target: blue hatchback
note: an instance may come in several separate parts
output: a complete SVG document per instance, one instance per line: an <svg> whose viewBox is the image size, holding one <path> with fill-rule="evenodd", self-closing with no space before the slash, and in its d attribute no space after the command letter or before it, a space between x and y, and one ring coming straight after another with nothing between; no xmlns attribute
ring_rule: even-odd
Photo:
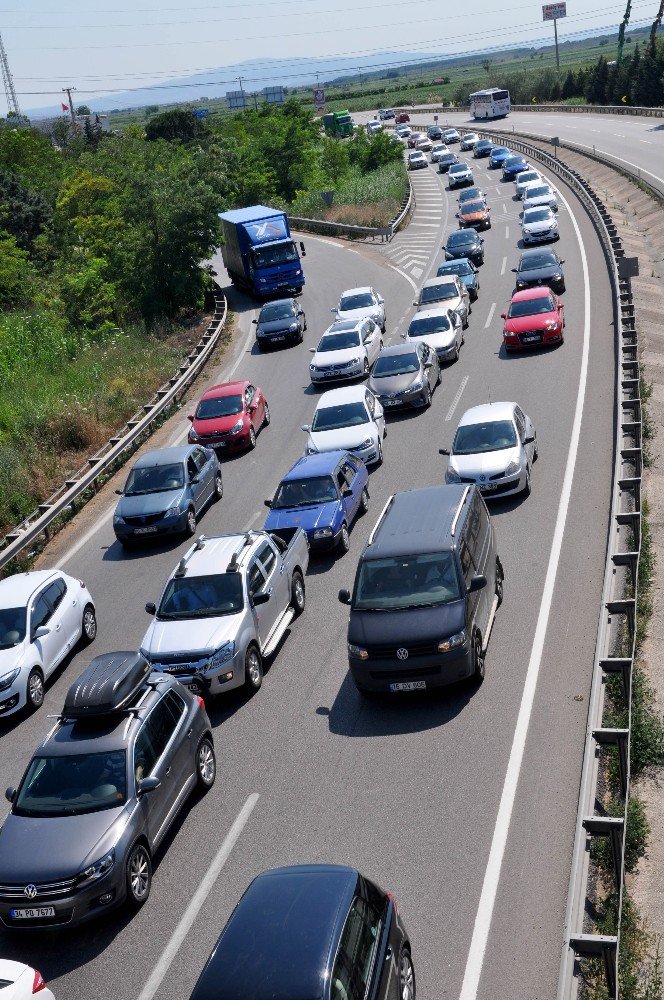
<svg viewBox="0 0 664 1000"><path fill-rule="evenodd" d="M498 146L493 148L489 156L489 167L494 168L501 167L505 159L513 155L512 151L507 146Z"/></svg>
<svg viewBox="0 0 664 1000"><path fill-rule="evenodd" d="M503 180L513 180L520 173L530 168L530 165L524 157L519 155L512 155L503 161L502 166L502 176Z"/></svg>
<svg viewBox="0 0 664 1000"><path fill-rule="evenodd" d="M300 527L305 531L312 551L328 551L337 548L344 554L349 548L349 528L355 518L367 510L369 498L367 486L368 474L365 464L358 458L345 451L334 451L301 457L281 481L273 499L264 502L271 509L264 526L265 530L279 532Z"/></svg>

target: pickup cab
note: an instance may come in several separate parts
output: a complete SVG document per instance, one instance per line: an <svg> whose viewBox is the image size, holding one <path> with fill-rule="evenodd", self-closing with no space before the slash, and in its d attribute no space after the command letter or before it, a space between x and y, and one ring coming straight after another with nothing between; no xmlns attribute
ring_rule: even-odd
<svg viewBox="0 0 664 1000"><path fill-rule="evenodd" d="M171 674L196 693L215 696L244 685L252 694L262 685L264 661L274 653L292 621L303 612L305 605L305 577L309 560L309 549L305 531L296 527L285 532L251 531L208 538L201 536L180 561L167 582L158 604L148 603L145 610L154 617L142 641L141 651L155 671Z"/></svg>
<svg viewBox="0 0 664 1000"><path fill-rule="evenodd" d="M343 554L349 550L349 530L354 519L368 510L368 473L364 462L346 451L340 450L304 456L296 462L279 484L273 499L264 502L270 510L264 526L266 531L283 532L301 528L306 532L311 549L320 552L336 550Z"/></svg>

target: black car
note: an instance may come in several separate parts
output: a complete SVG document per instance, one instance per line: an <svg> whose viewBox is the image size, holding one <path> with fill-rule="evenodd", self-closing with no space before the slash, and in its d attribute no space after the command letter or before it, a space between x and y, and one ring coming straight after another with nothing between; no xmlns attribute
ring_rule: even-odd
<svg viewBox="0 0 664 1000"><path fill-rule="evenodd" d="M520 155L512 155L504 160L502 164L502 180L514 180L519 173L525 170L530 169L530 165L526 159Z"/></svg>
<svg viewBox="0 0 664 1000"><path fill-rule="evenodd" d="M438 161L438 171L442 173L447 173L451 165L459 163L459 159L457 154L453 152L449 152L441 155Z"/></svg>
<svg viewBox="0 0 664 1000"><path fill-rule="evenodd" d="M261 1000L286 997L327 1000L352 1000L360 997L375 1000L415 1000L415 979L410 943L393 898L353 868L330 865L300 865L269 870L256 877L242 896L221 934L192 993L189 1000L236 1000L240 997Z"/></svg>
<svg viewBox="0 0 664 1000"><path fill-rule="evenodd" d="M428 138L434 141L443 140L443 129L436 125L428 127L427 132Z"/></svg>
<svg viewBox="0 0 664 1000"><path fill-rule="evenodd" d="M294 297L272 301L264 304L257 320L252 320L256 327L256 340L260 349L276 344L288 342L295 343L302 343L303 335L307 328L305 313Z"/></svg>
<svg viewBox="0 0 664 1000"><path fill-rule="evenodd" d="M476 301L480 287L477 268L471 261L465 258L459 258L439 265L437 272L437 276L442 276L452 274L458 276L468 290L471 301Z"/></svg>
<svg viewBox="0 0 664 1000"><path fill-rule="evenodd" d="M473 154L474 158L479 158L488 157L495 145L489 139L481 139L473 146Z"/></svg>
<svg viewBox="0 0 664 1000"><path fill-rule="evenodd" d="M532 287L547 285L559 294L565 291L565 281L563 269L564 260L560 259L554 250L537 248L524 251L520 257L518 268L512 269L516 276L516 290L518 291Z"/></svg>
<svg viewBox="0 0 664 1000"><path fill-rule="evenodd" d="M461 258L469 258L476 266L484 263L484 241L473 227L451 232L444 248L446 261Z"/></svg>

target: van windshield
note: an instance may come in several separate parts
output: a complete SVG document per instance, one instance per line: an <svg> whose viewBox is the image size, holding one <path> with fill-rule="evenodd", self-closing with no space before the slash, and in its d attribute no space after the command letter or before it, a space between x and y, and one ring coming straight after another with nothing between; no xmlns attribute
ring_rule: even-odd
<svg viewBox="0 0 664 1000"><path fill-rule="evenodd" d="M410 557L390 557L368 560L360 564L353 601L353 609L364 610L389 610L428 607L450 603L460 599L461 595L454 558L452 552L425 553Z"/></svg>

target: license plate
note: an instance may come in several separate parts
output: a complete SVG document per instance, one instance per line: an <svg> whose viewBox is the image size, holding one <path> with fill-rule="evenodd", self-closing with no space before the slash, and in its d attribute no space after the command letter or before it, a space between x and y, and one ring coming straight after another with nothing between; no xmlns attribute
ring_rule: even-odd
<svg viewBox="0 0 664 1000"><path fill-rule="evenodd" d="M530 336L524 336L521 340L525 343L539 342L543 339L541 335L532 335Z"/></svg>
<svg viewBox="0 0 664 1000"><path fill-rule="evenodd" d="M135 529L135 534L146 534L153 533L158 531L158 527L156 526L148 526L140 527Z"/></svg>
<svg viewBox="0 0 664 1000"><path fill-rule="evenodd" d="M216 442L213 447L216 449L217 448L223 448L226 446L226 442Z"/></svg>
<svg viewBox="0 0 664 1000"><path fill-rule="evenodd" d="M492 491L496 489L497 488L497 484L492 484L480 483L479 486L480 486L480 490L485 491Z"/></svg>
<svg viewBox="0 0 664 1000"><path fill-rule="evenodd" d="M191 691L196 694L200 694L202 689L200 683L196 681L191 681L186 683L186 687Z"/></svg>
<svg viewBox="0 0 664 1000"><path fill-rule="evenodd" d="M17 909L10 909L10 917L17 920L22 919L42 919L51 917L55 917L55 909L51 906L45 906L43 907L37 907Z"/></svg>
<svg viewBox="0 0 664 1000"><path fill-rule="evenodd" d="M386 406L393 406L400 405L400 400L385 400L383 405Z"/></svg>
<svg viewBox="0 0 664 1000"><path fill-rule="evenodd" d="M394 692L401 691L407 691L422 690L426 688L426 682L422 680L423 681L399 682L390 684L390 690Z"/></svg>
<svg viewBox="0 0 664 1000"><path fill-rule="evenodd" d="M285 340L285 336L281 335L277 336L274 336L270 339L274 342L281 342Z"/></svg>

